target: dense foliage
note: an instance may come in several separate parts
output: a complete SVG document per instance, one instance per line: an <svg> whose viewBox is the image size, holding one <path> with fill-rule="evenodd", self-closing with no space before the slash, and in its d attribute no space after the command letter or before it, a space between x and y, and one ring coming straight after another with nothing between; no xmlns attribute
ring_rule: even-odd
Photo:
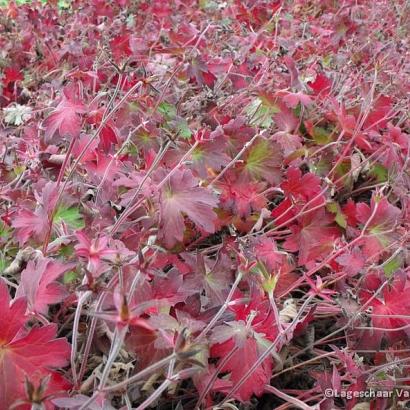
<svg viewBox="0 0 410 410"><path fill-rule="evenodd" d="M111 0L8 4L0 12L0 249L0 409L196 409L311 409L396 409L410 402L403 392L410 387L410 274L408 260L410 202L409 187L410 4L404 0L264 0ZM384 398L356 397L372 389L391 393Z"/></svg>

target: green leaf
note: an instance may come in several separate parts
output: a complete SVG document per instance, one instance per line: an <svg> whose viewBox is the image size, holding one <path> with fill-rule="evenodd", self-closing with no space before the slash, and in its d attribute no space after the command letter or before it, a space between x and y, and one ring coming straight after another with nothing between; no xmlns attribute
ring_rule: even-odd
<svg viewBox="0 0 410 410"><path fill-rule="evenodd" d="M270 148L269 141L265 140L266 139L261 139L258 143L253 145L251 149L249 150L249 154L246 163L246 168L251 172L256 171L264 162L266 158L270 157Z"/></svg>
<svg viewBox="0 0 410 410"><path fill-rule="evenodd" d="M338 225L345 229L347 226L347 222L345 216L342 211L339 204L335 202L329 202L326 207L328 211L334 214L335 214L335 220Z"/></svg>
<svg viewBox="0 0 410 410"><path fill-rule="evenodd" d="M375 236L383 247L388 247L390 244L390 239L388 234L386 234L386 230L384 225L380 224L369 229L370 235Z"/></svg>
<svg viewBox="0 0 410 410"><path fill-rule="evenodd" d="M293 109L293 114L296 116L294 117L300 118L302 114L302 107L301 103L297 103L299 104Z"/></svg>
<svg viewBox="0 0 410 410"><path fill-rule="evenodd" d="M374 177L375 178L377 182L383 182L387 181L388 177L388 172L386 168L380 164L375 164L370 171L370 175Z"/></svg>
<svg viewBox="0 0 410 410"><path fill-rule="evenodd" d="M279 152L268 140L263 139L259 139L249 150L248 154L245 161L245 170L254 178L262 177L271 183L277 182L280 178L280 172L281 160Z"/></svg>
<svg viewBox="0 0 410 410"><path fill-rule="evenodd" d="M78 277L78 276L77 272L73 271L68 271L70 272L66 272L63 277L63 283L65 284L69 284L75 282Z"/></svg>
<svg viewBox="0 0 410 410"><path fill-rule="evenodd" d="M3 239L8 239L10 234L11 229L6 226L4 222L0 220L0 238Z"/></svg>
<svg viewBox="0 0 410 410"><path fill-rule="evenodd" d="M204 152L202 148L200 147L196 147L192 153L191 157L192 157L193 162L197 162L203 159L204 157Z"/></svg>
<svg viewBox="0 0 410 410"><path fill-rule="evenodd" d="M331 134L329 131L322 127L317 126L315 127L314 127L312 132L312 136L315 142L320 145L325 145L332 141Z"/></svg>
<svg viewBox="0 0 410 410"><path fill-rule="evenodd" d="M199 0L199 6L201 9L208 10L217 10L218 6L218 3L212 0Z"/></svg>
<svg viewBox="0 0 410 410"><path fill-rule="evenodd" d="M347 222L343 213L339 212L336 215L335 220L338 225L344 228L348 227L347 226Z"/></svg>
<svg viewBox="0 0 410 410"><path fill-rule="evenodd" d="M184 120L179 120L176 125L177 131L177 135L185 139L187 139L191 137L192 135L192 133L186 121Z"/></svg>
<svg viewBox="0 0 410 410"><path fill-rule="evenodd" d="M396 257L392 259L383 266L384 273L387 278L391 278L396 271L401 268L401 261L399 257Z"/></svg>
<svg viewBox="0 0 410 410"><path fill-rule="evenodd" d="M274 105L265 103L264 99L258 97L249 104L245 109L246 112L250 119L250 124L258 126L262 128L269 128L273 122L272 116L280 111L280 109Z"/></svg>
<svg viewBox="0 0 410 410"><path fill-rule="evenodd" d="M158 108L158 112L165 117L164 127L174 133L179 137L186 139L190 138L192 135L191 131L186 120L181 117L177 115L177 110L175 106L166 102L162 102Z"/></svg>
<svg viewBox="0 0 410 410"><path fill-rule="evenodd" d="M177 113L176 107L173 105L166 102L162 102L159 106L158 108L158 112L162 115L166 117L167 120L173 119L176 117Z"/></svg>
<svg viewBox="0 0 410 410"><path fill-rule="evenodd" d="M18 165L13 168L13 171L16 177L20 176L26 169L27 168L23 165L19 166Z"/></svg>
<svg viewBox="0 0 410 410"><path fill-rule="evenodd" d="M58 3L59 10L60 9L69 9L71 6L69 1L61 0L59 0Z"/></svg>
<svg viewBox="0 0 410 410"><path fill-rule="evenodd" d="M59 250L59 255L65 258L68 258L74 255L74 247L71 245L62 245Z"/></svg>
<svg viewBox="0 0 410 410"><path fill-rule="evenodd" d="M327 68L329 68L331 66L332 62L332 55L330 54L325 56L324 56L322 60L322 65Z"/></svg>
<svg viewBox="0 0 410 410"><path fill-rule="evenodd" d="M1 252L0 254L0 272L2 272L6 269L7 265L6 260L3 254Z"/></svg>
<svg viewBox="0 0 410 410"><path fill-rule="evenodd" d="M54 223L59 223L63 222L71 228L80 229L84 227L84 222L82 217L79 212L78 208L74 207L69 208L63 207L59 207L54 217Z"/></svg>
<svg viewBox="0 0 410 410"><path fill-rule="evenodd" d="M388 377L386 372L385 371L381 371L381 372L376 373L376 375L375 375L378 380L386 380Z"/></svg>

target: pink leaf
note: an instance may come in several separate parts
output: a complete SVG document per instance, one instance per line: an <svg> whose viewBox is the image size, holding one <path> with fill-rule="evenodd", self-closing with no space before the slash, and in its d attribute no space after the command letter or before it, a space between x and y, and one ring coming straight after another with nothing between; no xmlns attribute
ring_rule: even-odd
<svg viewBox="0 0 410 410"><path fill-rule="evenodd" d="M47 219L47 214L42 207L34 212L30 210L25 209L21 209L17 214L13 220L12 225L16 230L15 234L18 241L20 245L24 245L31 237L38 241L42 241L45 237L47 230L48 226Z"/></svg>
<svg viewBox="0 0 410 410"><path fill-rule="evenodd" d="M62 264L48 258L43 258L36 261L29 261L27 267L23 271L21 275L21 282L16 294L16 297L25 296L28 303L28 307L31 312L46 315L48 310L48 305L61 302L67 294L63 286L56 281L62 274L75 266L75 264Z"/></svg>
<svg viewBox="0 0 410 410"><path fill-rule="evenodd" d="M85 105L78 98L72 88L66 87L63 91L62 99L53 112L46 119L43 124L45 128L45 133L44 140L46 144L49 144L57 133L62 138L66 137L73 138L79 137L81 126L81 119L79 114L83 114L87 112Z"/></svg>
<svg viewBox="0 0 410 410"><path fill-rule="evenodd" d="M79 231L75 234L79 243L75 247L76 252L77 256L87 259L88 263L87 268L90 272L96 275L100 268L103 264L103 259L110 259L117 253L115 249L111 249L108 245L108 237L104 236L99 237L91 240L84 231Z"/></svg>

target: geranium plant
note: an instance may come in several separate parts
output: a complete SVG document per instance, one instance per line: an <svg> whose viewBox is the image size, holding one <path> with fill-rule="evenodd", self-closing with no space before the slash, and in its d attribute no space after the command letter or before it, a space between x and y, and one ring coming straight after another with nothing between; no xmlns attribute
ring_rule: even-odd
<svg viewBox="0 0 410 410"><path fill-rule="evenodd" d="M410 7L408 1L332 0L134 0L0 1L0 409L287 409L404 409L410 402L402 392L410 388L410 302L409 239L410 137L409 105L410 81ZM363 394L372 389L388 393L383 398Z"/></svg>

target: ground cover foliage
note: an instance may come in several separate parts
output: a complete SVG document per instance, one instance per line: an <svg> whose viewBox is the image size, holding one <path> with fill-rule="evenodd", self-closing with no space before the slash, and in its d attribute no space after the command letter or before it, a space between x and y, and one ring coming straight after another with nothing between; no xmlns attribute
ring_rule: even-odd
<svg viewBox="0 0 410 410"><path fill-rule="evenodd" d="M73 1L3 5L0 15L0 251L0 409L290 409L404 409L410 377L410 279L408 267L409 185L410 5L405 1L334 0L294 1L231 0L131 1ZM368 390L392 392L385 398L355 397Z"/></svg>

